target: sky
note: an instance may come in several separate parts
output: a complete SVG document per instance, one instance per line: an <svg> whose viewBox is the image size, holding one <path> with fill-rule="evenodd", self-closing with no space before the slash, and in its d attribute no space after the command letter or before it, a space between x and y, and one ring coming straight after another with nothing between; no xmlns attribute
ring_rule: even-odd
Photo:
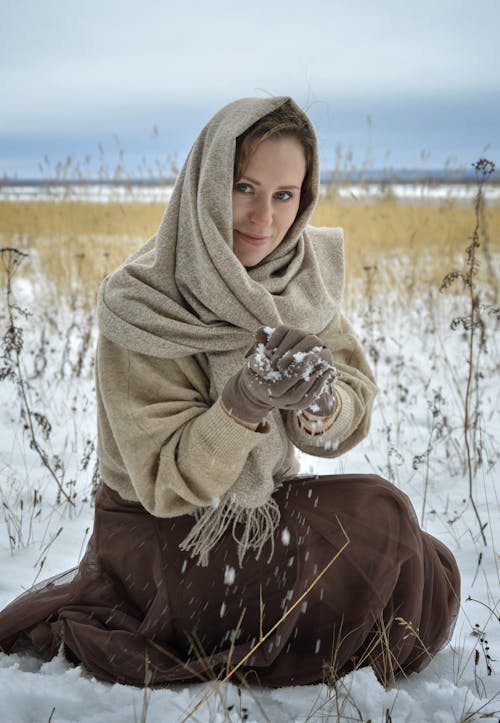
<svg viewBox="0 0 500 723"><path fill-rule="evenodd" d="M417 167L468 166L483 154L500 164L500 0L378 0L301 0L236 2L232 0L58 0L0 0L0 176L34 177L51 175L71 155L70 169L79 164L103 175L121 163L130 175L148 175L181 163L200 129L223 104L244 96L291 95L309 114L317 129L322 167Z"/></svg>

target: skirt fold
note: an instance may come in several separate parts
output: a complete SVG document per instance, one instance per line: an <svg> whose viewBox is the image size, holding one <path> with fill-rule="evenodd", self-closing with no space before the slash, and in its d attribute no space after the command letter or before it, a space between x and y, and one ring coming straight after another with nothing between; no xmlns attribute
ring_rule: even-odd
<svg viewBox="0 0 500 723"><path fill-rule="evenodd" d="M412 506L405 494L376 475L332 475L292 477L274 494L282 515L273 557L268 563L265 552L258 561L248 554L240 569L234 539L228 533L211 552L209 567L201 568L178 548L193 523L190 516L168 519L154 518L137 503L125 501L103 484L97 494L93 533L81 563L71 574L46 581L20 596L0 613L0 649L7 653L28 649L50 659L62 645L69 660L80 662L99 679L141 686L204 680L224 676L244 660L235 675L266 686L309 684L336 678L358 666L371 665L382 683L389 683L396 675L421 669L450 638L459 606L460 578L454 557L442 543L420 529Z"/></svg>

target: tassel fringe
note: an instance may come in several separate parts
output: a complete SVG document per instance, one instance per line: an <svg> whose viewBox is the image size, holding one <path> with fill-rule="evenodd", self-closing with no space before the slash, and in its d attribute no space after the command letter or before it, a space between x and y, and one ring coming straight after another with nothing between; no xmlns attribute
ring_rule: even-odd
<svg viewBox="0 0 500 723"><path fill-rule="evenodd" d="M189 552L192 558L198 556L198 564L204 567L208 566L209 554L228 529L232 528L232 535L237 544L239 564L241 568L246 553L251 549L256 550L256 559L258 559L265 544L271 541L271 550L268 561L272 559L274 551L274 535L281 519L280 510L275 500L271 497L264 505L254 508L241 507L235 500L229 497L222 500L218 507L206 508L194 514L197 519L190 532L180 544L180 549ZM243 531L238 531L238 525L243 525Z"/></svg>

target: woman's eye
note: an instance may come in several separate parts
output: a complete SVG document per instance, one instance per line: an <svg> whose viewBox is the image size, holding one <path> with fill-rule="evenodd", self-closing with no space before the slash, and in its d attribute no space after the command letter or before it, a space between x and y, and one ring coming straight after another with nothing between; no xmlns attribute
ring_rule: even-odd
<svg viewBox="0 0 500 723"><path fill-rule="evenodd" d="M291 199L293 195L292 192L288 191L280 191L275 194L275 197L279 200L287 200Z"/></svg>
<svg viewBox="0 0 500 723"><path fill-rule="evenodd" d="M252 188L250 184L244 183L236 183L234 187L235 190L243 193L247 193L251 192Z"/></svg>

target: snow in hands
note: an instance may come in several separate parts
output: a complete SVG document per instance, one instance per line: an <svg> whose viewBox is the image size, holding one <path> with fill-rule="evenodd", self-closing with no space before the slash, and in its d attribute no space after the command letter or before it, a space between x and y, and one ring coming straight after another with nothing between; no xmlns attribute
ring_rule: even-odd
<svg viewBox="0 0 500 723"><path fill-rule="evenodd" d="M314 411L320 411L320 407L316 404L317 400L326 395L332 395L337 372L335 366L329 359L331 355L326 346L315 344L308 348L296 351L292 349L285 350L281 355L278 347L269 343L276 330L271 327L263 327L260 331L265 333L267 341L258 341L246 362L247 368L252 372L251 379L253 384L266 385L270 397L280 396L284 388L290 386L285 383L289 381L291 385L302 382L311 382L311 386L304 394L304 405Z"/></svg>

